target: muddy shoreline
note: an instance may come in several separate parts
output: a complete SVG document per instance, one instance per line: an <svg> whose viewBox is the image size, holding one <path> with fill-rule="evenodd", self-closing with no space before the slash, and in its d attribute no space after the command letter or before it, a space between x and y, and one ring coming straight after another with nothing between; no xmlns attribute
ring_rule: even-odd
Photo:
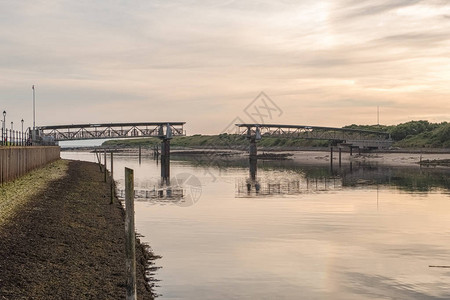
<svg viewBox="0 0 450 300"><path fill-rule="evenodd" d="M45 189L27 196L27 200L0 226L0 299L125 299L125 250L124 211L116 197L114 205L109 204L109 182L103 182L103 176L97 164L78 161L68 161L66 174L61 178L49 182ZM137 289L138 299L154 299L151 288L155 282L144 275L153 273L156 269L152 263L156 257L151 252L149 246L138 242L136 247L137 281ZM1 197L7 197L3 189L24 189L23 185L18 187L13 182L1 187Z"/></svg>
<svg viewBox="0 0 450 300"><path fill-rule="evenodd" d="M426 165L427 161L429 165L449 167L447 162L450 158L450 149L392 149L383 151L379 150L359 153L355 149L352 155L347 151L343 150L341 153L341 163L347 163L354 162L358 163L377 164L388 166L415 166ZM282 149L269 149L260 147L258 150L258 159L265 160L284 160L293 161L299 164L314 165L329 164L331 160L330 148L320 148L296 150ZM240 158L248 156L248 149L229 149L219 148L215 149L207 148L171 148L171 155L175 160L178 157L189 156L206 157L217 156L221 158L230 159ZM138 148L104 148L108 151L112 151L120 155L124 155L137 156L139 151ZM66 148L61 151L94 151L95 148ZM153 149L145 148L141 149L142 156L146 157L153 156ZM339 153L336 146L333 152L333 162L338 163L339 157Z"/></svg>

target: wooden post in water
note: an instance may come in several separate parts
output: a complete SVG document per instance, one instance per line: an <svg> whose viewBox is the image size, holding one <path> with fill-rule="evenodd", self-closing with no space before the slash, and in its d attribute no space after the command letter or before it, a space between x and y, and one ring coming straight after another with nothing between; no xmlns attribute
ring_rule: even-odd
<svg viewBox="0 0 450 300"><path fill-rule="evenodd" d="M330 168L332 172L333 169L333 147L331 144L330 149Z"/></svg>
<svg viewBox="0 0 450 300"><path fill-rule="evenodd" d="M111 178L110 191L110 204L113 204L114 194L114 185L113 168L113 153L111 150L110 165L110 174Z"/></svg>
<svg viewBox="0 0 450 300"><path fill-rule="evenodd" d="M126 300L136 300L136 272L135 249L135 235L134 212L134 171L131 169L125 167L125 202L126 216L125 223L126 245L126 271L127 275L126 284Z"/></svg>
<svg viewBox="0 0 450 300"><path fill-rule="evenodd" d="M141 145L139 145L139 166L141 163Z"/></svg>
<svg viewBox="0 0 450 300"><path fill-rule="evenodd" d="M107 182L107 162L106 149L104 149L104 182Z"/></svg>
<svg viewBox="0 0 450 300"><path fill-rule="evenodd" d="M163 139L161 143L161 175L162 183L166 185L170 185L170 139Z"/></svg>
<svg viewBox="0 0 450 300"><path fill-rule="evenodd" d="M95 153L98 163L99 167L101 172L103 172L101 161L101 157L100 157L98 152L96 147L95 149Z"/></svg>

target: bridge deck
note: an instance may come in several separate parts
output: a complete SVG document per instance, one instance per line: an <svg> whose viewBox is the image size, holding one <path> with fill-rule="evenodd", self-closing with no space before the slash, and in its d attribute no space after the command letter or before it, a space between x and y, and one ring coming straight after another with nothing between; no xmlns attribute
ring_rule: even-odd
<svg viewBox="0 0 450 300"><path fill-rule="evenodd" d="M313 126L297 125L268 124L235 124L239 129L240 134L245 135L250 138L260 139L265 136L272 136L290 138L312 139L321 140L328 140L334 143L340 143L362 148L387 148L391 146L392 142L389 133L383 132L344 128L340 128Z"/></svg>
<svg viewBox="0 0 450 300"><path fill-rule="evenodd" d="M40 137L44 139L50 139L54 141L85 140L90 139L127 138L146 137L171 138L174 136L184 136L185 134L183 127L186 122L140 122L138 123L114 123L92 124L78 124L64 125L42 126L36 128Z"/></svg>

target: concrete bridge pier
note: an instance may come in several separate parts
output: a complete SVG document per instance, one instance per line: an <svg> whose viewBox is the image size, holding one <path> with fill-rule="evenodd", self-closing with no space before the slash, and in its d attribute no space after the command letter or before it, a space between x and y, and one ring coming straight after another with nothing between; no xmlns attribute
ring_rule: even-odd
<svg viewBox="0 0 450 300"><path fill-rule="evenodd" d="M161 174L162 184L166 184L169 185L170 183L170 139L163 139L161 143Z"/></svg>
<svg viewBox="0 0 450 300"><path fill-rule="evenodd" d="M170 185L170 141L173 136L171 127L169 123L165 124L161 124L158 129L158 135L161 140L161 183L163 185Z"/></svg>
<svg viewBox="0 0 450 300"><path fill-rule="evenodd" d="M250 140L249 151L249 172L250 177L248 181L247 182L247 189L249 193L254 185L254 187L257 194L260 190L260 186L258 181L257 180L257 146L256 141L260 139L262 139L258 135L259 133L257 132L256 136L248 136L249 142Z"/></svg>
<svg viewBox="0 0 450 300"><path fill-rule="evenodd" d="M250 172L250 176L253 181L256 180L257 162L257 149L256 140L255 138L251 138L250 140L249 153Z"/></svg>
<svg viewBox="0 0 450 300"><path fill-rule="evenodd" d="M250 141L249 151L249 155L250 159L256 159L257 155L257 147L255 138L251 138Z"/></svg>

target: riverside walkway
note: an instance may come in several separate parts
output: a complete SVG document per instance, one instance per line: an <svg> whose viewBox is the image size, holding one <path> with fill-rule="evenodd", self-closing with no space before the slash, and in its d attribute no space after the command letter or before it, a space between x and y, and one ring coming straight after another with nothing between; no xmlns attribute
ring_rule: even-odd
<svg viewBox="0 0 450 300"><path fill-rule="evenodd" d="M40 169L36 170L14 181L0 187L0 206L4 207L0 214L0 299L125 299L125 245L124 212L117 200L111 206L109 196L110 182L103 182L103 175L96 164L85 162L60 160ZM149 286L144 278L145 269L148 261L152 256L145 245L137 243L136 255L137 267L137 289L138 299L154 299ZM33 185L38 181L39 187Z"/></svg>

